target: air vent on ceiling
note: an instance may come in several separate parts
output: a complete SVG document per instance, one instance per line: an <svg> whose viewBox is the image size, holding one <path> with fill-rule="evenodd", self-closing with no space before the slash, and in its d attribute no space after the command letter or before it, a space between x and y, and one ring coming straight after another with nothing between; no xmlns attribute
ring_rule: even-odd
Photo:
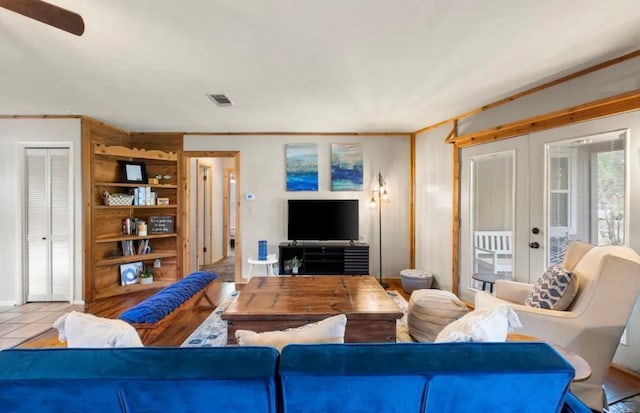
<svg viewBox="0 0 640 413"><path fill-rule="evenodd" d="M215 103L219 106L233 106L233 102L224 94L207 94L207 98L208 97Z"/></svg>

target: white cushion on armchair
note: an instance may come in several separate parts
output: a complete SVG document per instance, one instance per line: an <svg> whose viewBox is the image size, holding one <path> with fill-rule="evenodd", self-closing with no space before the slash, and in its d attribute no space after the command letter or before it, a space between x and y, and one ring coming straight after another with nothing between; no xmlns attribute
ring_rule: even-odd
<svg viewBox="0 0 640 413"><path fill-rule="evenodd" d="M508 301L521 304L524 304L527 297L532 291L534 284L524 283L506 280L497 280L494 288L496 293L496 296Z"/></svg>

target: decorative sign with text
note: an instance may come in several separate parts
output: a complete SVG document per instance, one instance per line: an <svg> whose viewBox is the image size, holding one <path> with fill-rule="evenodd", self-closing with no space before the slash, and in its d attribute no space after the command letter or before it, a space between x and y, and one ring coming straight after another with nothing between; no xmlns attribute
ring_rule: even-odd
<svg viewBox="0 0 640 413"><path fill-rule="evenodd" d="M149 219L148 232L152 234L170 233L174 233L174 228L175 216L150 216Z"/></svg>

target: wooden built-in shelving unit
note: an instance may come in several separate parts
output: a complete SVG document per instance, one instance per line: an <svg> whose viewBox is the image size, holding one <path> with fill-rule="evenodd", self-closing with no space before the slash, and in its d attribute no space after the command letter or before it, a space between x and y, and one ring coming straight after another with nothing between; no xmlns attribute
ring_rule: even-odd
<svg viewBox="0 0 640 413"><path fill-rule="evenodd" d="M183 277L182 268L182 237L180 233L181 224L180 219L182 211L180 204L182 197L180 147L175 143L175 151L167 150L172 141L159 143L156 149L152 142L142 142L142 147L136 147L131 137L123 131L93 121L86 121L83 125L83 137L87 146L83 148L83 161L84 175L87 179L83 185L85 204L84 218L85 222L85 282L84 289L85 301L89 304L97 299L149 289L157 289L171 284ZM137 187L149 187L151 192L155 192L158 198L169 198L169 205L128 205L108 206L103 203L103 191L111 193L127 193ZM120 265L141 261L146 266L152 266L156 259L161 259L161 268L154 268L154 283L121 285ZM158 184L140 183L123 183L120 161L130 161L143 162L149 179L159 175L165 177ZM174 218L173 233L152 233L149 226L150 216L170 216ZM125 218L139 218L147 223L148 235L123 234L122 223ZM124 255L125 243L135 252L142 242L150 244L151 251L143 254Z"/></svg>

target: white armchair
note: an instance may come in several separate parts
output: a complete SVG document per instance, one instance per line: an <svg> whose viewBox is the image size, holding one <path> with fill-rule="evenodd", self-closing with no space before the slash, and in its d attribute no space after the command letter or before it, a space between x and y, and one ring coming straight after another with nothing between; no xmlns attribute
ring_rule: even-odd
<svg viewBox="0 0 640 413"><path fill-rule="evenodd" d="M525 306L524 301L534 285L502 280L495 283L495 296L482 292L477 293L475 299L476 308L487 308L503 303L509 304L519 316L522 326L518 333L534 336L551 343L557 344L580 355L590 364L592 375L588 380L572 384L571 388L574 394L592 409L599 411L606 405L602 386L623 332L640 291L640 256L629 248L621 246L609 246L597 247L581 242L573 242L569 246L563 262L565 268L575 273L579 282L579 291L567 311L548 310Z"/></svg>

